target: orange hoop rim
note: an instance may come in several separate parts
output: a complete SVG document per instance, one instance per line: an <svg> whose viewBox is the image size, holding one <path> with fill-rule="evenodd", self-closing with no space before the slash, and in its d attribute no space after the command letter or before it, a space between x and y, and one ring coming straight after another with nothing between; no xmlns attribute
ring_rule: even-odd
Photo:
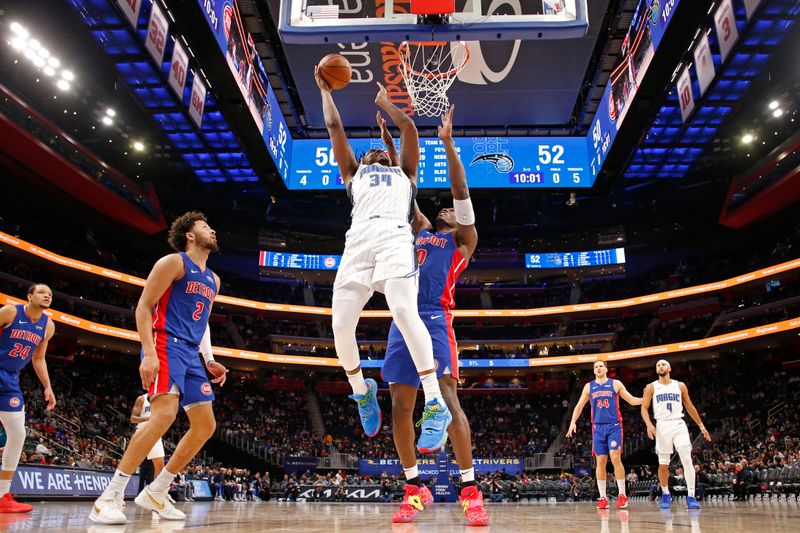
<svg viewBox="0 0 800 533"><path fill-rule="evenodd" d="M468 44L464 41L453 41L461 44L466 52L462 64L444 73L423 73L415 70L407 59L410 52L407 47L412 44L416 46L423 47L430 46L430 47L447 45L451 43L446 41L433 41L429 42L419 41L403 41L399 46L397 50L398 56L403 65L405 70L417 76L425 77L431 79L436 79L452 77L454 76L465 67L470 58L470 52ZM404 54L402 50L406 51Z"/></svg>

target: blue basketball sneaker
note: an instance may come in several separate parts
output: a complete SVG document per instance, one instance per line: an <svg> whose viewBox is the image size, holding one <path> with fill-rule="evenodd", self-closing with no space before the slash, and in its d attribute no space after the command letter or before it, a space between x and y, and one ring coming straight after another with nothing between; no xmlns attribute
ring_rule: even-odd
<svg viewBox="0 0 800 533"><path fill-rule="evenodd" d="M432 453L436 452L443 447L447 439L447 429L453 418L451 413L445 404L441 403L435 398L425 404L422 419L416 423L417 428L421 426L421 434L417 444L417 448L420 453Z"/></svg>
<svg viewBox="0 0 800 533"><path fill-rule="evenodd" d="M382 415L377 398L378 385L374 379L369 378L364 380L368 390L366 394L360 395L353 394L348 397L357 402L359 414L363 429L368 437L374 437L380 430L382 423Z"/></svg>
<svg viewBox="0 0 800 533"><path fill-rule="evenodd" d="M667 493L662 495L660 507L662 509L670 509L672 499L671 494Z"/></svg>
<svg viewBox="0 0 800 533"><path fill-rule="evenodd" d="M700 505L697 501L695 497L687 496L686 502L687 504L687 509L701 509Z"/></svg>

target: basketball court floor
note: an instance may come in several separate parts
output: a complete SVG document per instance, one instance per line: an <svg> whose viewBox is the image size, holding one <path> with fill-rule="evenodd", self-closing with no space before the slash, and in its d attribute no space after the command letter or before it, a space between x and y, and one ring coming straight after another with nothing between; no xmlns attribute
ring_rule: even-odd
<svg viewBox="0 0 800 533"><path fill-rule="evenodd" d="M428 510L413 524L391 524L391 517L397 506L386 504L265 503L201 502L177 505L188 514L185 522L156 521L129 502L126 507L129 522L127 526L100 526L89 524L87 517L91 502L39 503L30 515L0 515L0 531L47 531L53 533L83 532L98 533L194 531L223 533L250 532L300 532L305 533L374 532L431 533L477 532L565 532L635 533L640 532L735 533L756 532L760 533L800 531L800 504L783 501L747 502L706 502L703 511L688 513L686 509L674 504L672 512L662 512L654 502L634 502L628 511L597 511L591 503L565 503L497 504L488 506L493 525L485 528L466 528L459 505L453 504L437 504Z"/></svg>

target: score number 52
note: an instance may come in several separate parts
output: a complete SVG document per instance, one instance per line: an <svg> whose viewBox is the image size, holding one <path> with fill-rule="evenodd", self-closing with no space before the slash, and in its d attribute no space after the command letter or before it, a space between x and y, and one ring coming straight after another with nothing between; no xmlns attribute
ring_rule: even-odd
<svg viewBox="0 0 800 533"><path fill-rule="evenodd" d="M539 145L538 150L539 163L542 165L563 165L566 163L564 158L565 150L564 145ZM576 184L580 183L580 172L573 172L572 177L574 183ZM556 184L560 183L560 174L555 171L552 175L553 182Z"/></svg>

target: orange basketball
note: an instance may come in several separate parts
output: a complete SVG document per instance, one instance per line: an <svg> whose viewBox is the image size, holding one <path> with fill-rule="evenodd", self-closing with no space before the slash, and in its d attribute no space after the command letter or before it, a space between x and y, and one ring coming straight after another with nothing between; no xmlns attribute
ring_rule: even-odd
<svg viewBox="0 0 800 533"><path fill-rule="evenodd" d="M350 62L343 56L339 54L330 54L322 58L318 66L319 72L322 78L333 90L340 89L348 85L351 79L352 69Z"/></svg>

